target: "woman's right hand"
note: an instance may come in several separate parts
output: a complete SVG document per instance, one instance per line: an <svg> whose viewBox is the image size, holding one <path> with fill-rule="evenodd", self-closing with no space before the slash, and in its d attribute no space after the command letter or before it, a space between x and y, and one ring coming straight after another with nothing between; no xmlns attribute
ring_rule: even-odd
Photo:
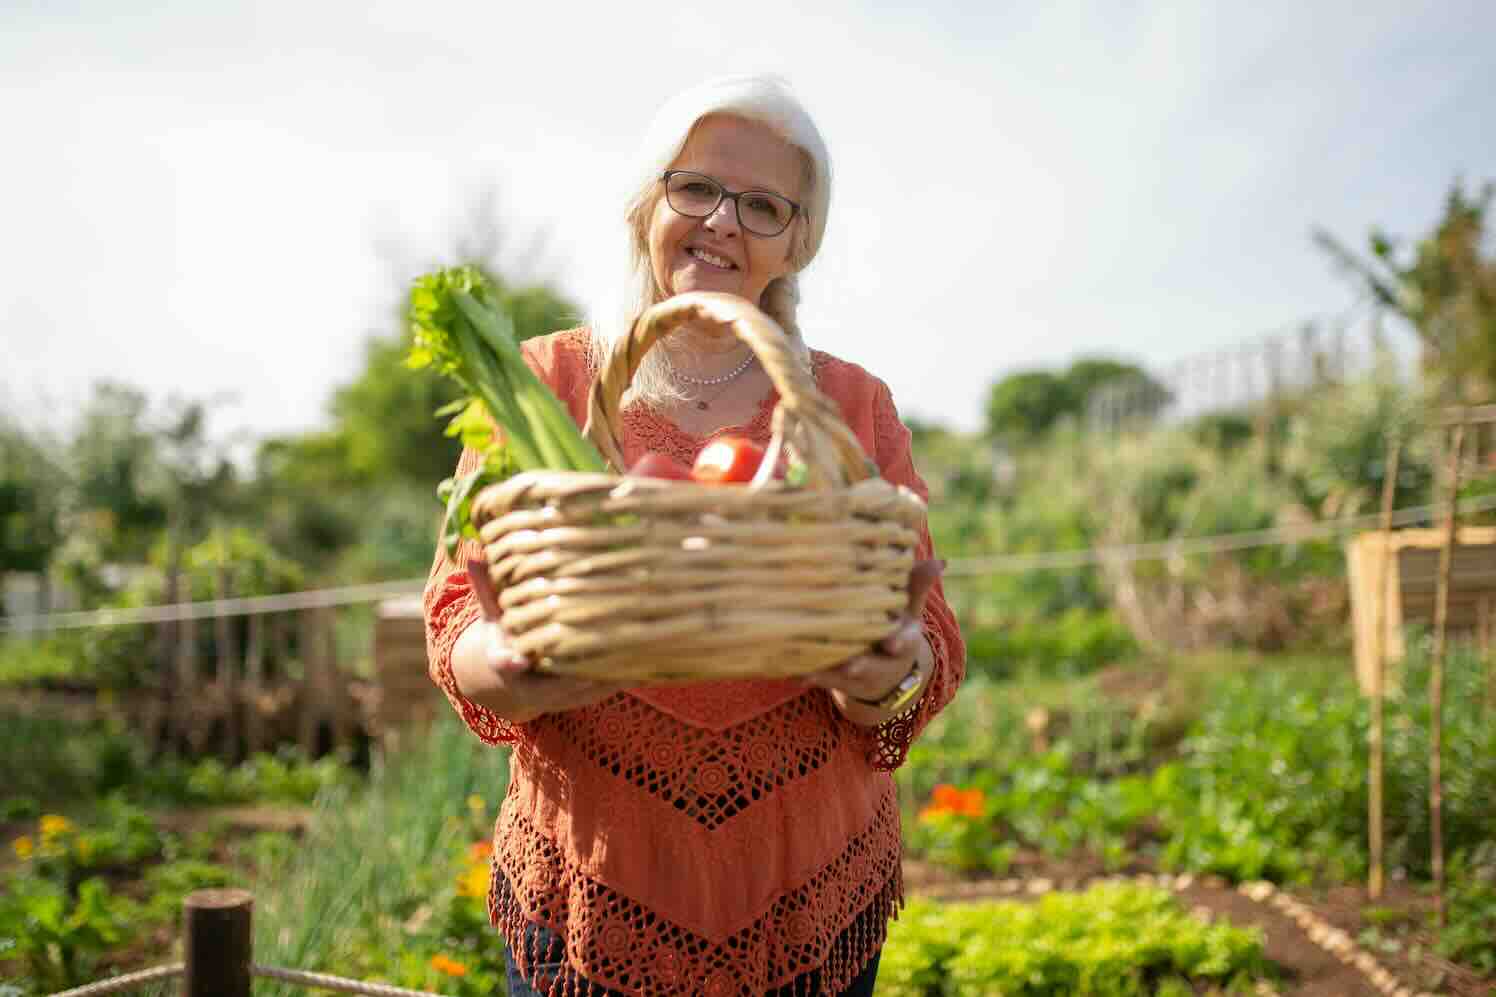
<svg viewBox="0 0 1496 997"><path fill-rule="evenodd" d="M512 723L523 723L543 714L582 707L607 699L634 684L601 681L536 673L530 662L507 644L499 624L488 619L479 619L465 629L453 646L451 662L458 690L465 697Z"/></svg>

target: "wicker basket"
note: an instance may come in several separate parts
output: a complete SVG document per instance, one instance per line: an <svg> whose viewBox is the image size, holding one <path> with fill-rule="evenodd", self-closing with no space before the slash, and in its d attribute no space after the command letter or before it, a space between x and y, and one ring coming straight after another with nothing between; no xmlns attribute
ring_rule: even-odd
<svg viewBox="0 0 1496 997"><path fill-rule="evenodd" d="M643 682L793 676L819 670L854 655L888 634L907 601L906 587L926 506L914 492L880 479L832 402L823 396L777 324L752 305L728 294L691 293L650 308L607 360L591 390L587 433L614 469L624 466L618 434L620 402L645 352L661 337L686 323L731 331L751 347L780 393L771 440L760 474L750 485L720 485L564 471L529 471L483 490L473 505L509 642L545 670L568 675ZM808 484L795 489L773 479L770 474L784 448L806 464Z"/></svg>

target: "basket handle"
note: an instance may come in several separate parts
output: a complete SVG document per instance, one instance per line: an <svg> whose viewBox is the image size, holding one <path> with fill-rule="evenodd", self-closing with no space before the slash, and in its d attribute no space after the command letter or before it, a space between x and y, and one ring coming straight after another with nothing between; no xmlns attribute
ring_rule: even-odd
<svg viewBox="0 0 1496 997"><path fill-rule="evenodd" d="M614 344L589 392L588 416L584 434L595 443L610 466L621 474L625 468L620 441L621 400L646 352L660 339L686 324L716 326L727 330L749 346L781 395L773 416L771 443L750 487L766 486L785 446L807 465L807 483L811 488L830 489L871 477L877 473L835 405L819 391L810 372L795 358L785 333L773 319L747 300L721 292L687 292L653 306L638 317L628 335Z"/></svg>

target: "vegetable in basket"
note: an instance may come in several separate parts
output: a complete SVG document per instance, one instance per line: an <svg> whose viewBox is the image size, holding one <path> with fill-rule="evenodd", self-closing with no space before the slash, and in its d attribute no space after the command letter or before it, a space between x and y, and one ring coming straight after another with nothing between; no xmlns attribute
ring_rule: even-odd
<svg viewBox="0 0 1496 997"><path fill-rule="evenodd" d="M478 539L471 521L471 502L483 487L524 471L542 469L606 472L606 464L594 445L582 435L566 409L525 363L510 318L500 305L493 285L476 267L464 266L439 270L419 278L410 292L407 313L412 335L406 366L416 369L432 366L459 383L468 395L438 411L437 415L452 416L445 432L483 456L482 465L471 474L449 478L440 484L437 495L447 504L442 534L448 555L455 558L457 545L463 538Z"/></svg>

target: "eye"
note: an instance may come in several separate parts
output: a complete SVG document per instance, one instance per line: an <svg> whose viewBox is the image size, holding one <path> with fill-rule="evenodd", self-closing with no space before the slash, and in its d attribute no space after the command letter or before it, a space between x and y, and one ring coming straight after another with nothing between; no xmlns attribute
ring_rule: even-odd
<svg viewBox="0 0 1496 997"><path fill-rule="evenodd" d="M678 189L688 194L706 196L714 196L716 192L715 185L703 180L689 180L682 183Z"/></svg>
<svg viewBox="0 0 1496 997"><path fill-rule="evenodd" d="M788 210L787 206L776 198L766 194L750 194L744 196L745 206L748 210L766 217L770 217L777 220L782 218Z"/></svg>

